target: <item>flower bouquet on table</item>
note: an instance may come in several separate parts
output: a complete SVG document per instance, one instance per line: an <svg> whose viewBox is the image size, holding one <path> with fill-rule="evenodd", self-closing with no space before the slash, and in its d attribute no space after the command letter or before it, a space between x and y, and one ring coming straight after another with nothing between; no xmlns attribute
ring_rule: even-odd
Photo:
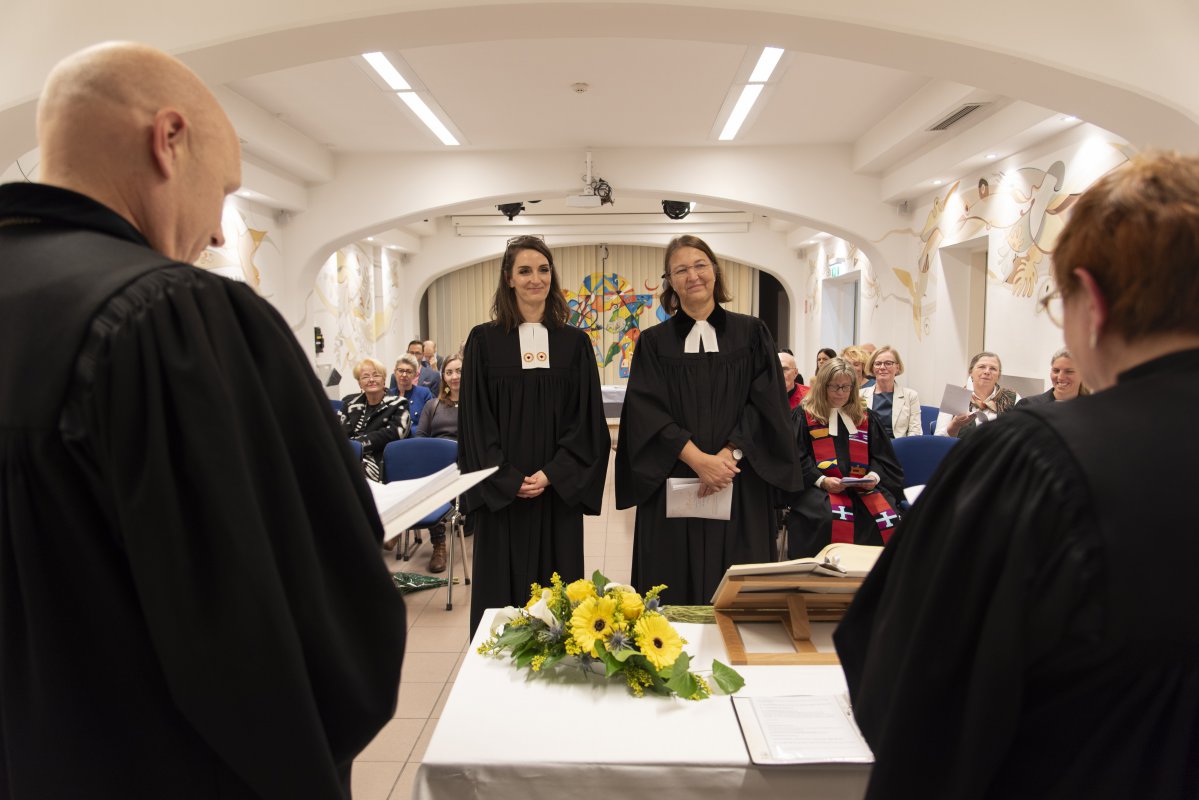
<svg viewBox="0 0 1199 800"><path fill-rule="evenodd" d="M630 585L610 582L597 570L591 580L581 579L566 585L556 572L548 589L533 583L529 602L523 610L508 606L497 613L491 626L491 637L478 647L479 654L497 656L508 651L518 667L540 672L564 662L584 668L601 667L606 677L620 676L637 697L649 692L701 701L713 692L707 680L690 670L690 657L683 649L685 642L660 610L659 594L666 586L656 586L641 596ZM731 694L742 688L744 681L734 669L714 660L711 678L722 692Z"/></svg>

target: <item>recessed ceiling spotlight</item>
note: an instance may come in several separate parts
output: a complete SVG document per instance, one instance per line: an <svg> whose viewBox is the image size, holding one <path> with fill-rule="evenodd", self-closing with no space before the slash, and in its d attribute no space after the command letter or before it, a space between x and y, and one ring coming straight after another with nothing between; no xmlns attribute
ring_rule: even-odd
<svg viewBox="0 0 1199 800"><path fill-rule="evenodd" d="M997 153L987 153L986 155L986 159L991 160L997 159L1000 155Z"/></svg>
<svg viewBox="0 0 1199 800"><path fill-rule="evenodd" d="M932 182L934 186L939 186L943 184L943 180L937 179Z"/></svg>

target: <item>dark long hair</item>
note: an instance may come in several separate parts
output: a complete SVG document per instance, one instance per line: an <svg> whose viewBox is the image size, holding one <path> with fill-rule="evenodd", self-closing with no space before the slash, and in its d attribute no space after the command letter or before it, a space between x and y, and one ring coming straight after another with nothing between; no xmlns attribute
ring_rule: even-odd
<svg viewBox="0 0 1199 800"><path fill-rule="evenodd" d="M491 308L491 317L509 332L524 322L516 303L515 290L507 283L511 277L516 254L523 250L533 250L545 257L551 269L551 280L542 322L546 327L557 328L564 326L569 318L568 306L560 286L551 251L540 237L525 235L510 239L502 260L498 284Z"/></svg>
<svg viewBox="0 0 1199 800"><path fill-rule="evenodd" d="M670 281L670 264L673 254L683 247L691 247L702 251L709 260L715 273L714 300L719 303L725 303L733 300L723 281L723 271L717 258L707 243L693 235L683 235L673 239L666 247L660 299L661 307L666 313L673 315L679 309L679 299Z"/></svg>

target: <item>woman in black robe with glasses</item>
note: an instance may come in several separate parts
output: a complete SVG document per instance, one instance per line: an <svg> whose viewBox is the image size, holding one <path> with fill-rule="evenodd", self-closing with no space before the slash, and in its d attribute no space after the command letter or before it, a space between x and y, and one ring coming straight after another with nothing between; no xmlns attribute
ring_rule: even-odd
<svg viewBox="0 0 1199 800"><path fill-rule="evenodd" d="M675 238L666 249L661 304L672 318L643 332L637 342L622 412L616 463L616 507L637 507L631 580L641 592L661 583L669 587L662 597L672 604L707 604L729 564L776 560L777 552L771 485L789 493L799 488L799 457L791 430L782 374L773 339L760 319L724 310L719 304L730 300L718 260L705 241L691 235ZM701 497L724 490L733 492L729 520L666 516L666 483L670 477L699 478Z"/></svg>
<svg viewBox="0 0 1199 800"><path fill-rule="evenodd" d="M568 310L547 245L537 236L521 236L508 241L492 306L492 321L474 327L465 346L459 415L459 465L464 472L497 465L498 471L465 495L466 510L477 518L471 608L472 638L486 608L526 604L531 582L548 585L555 570L568 582L583 577L583 514L599 514L611 441L604 416L597 365L589 336L567 324Z"/></svg>

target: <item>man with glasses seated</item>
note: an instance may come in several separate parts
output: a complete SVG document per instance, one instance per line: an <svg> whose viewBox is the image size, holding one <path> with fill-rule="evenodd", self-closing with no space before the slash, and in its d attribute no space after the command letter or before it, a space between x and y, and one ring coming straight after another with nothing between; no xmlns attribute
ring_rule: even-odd
<svg viewBox="0 0 1199 800"><path fill-rule="evenodd" d="M433 398L433 393L427 388L417 382L422 369L415 357L410 354L406 354L397 359L393 376L391 394L408 399L409 410L412 420L412 429L418 426L421 412L427 401Z"/></svg>

